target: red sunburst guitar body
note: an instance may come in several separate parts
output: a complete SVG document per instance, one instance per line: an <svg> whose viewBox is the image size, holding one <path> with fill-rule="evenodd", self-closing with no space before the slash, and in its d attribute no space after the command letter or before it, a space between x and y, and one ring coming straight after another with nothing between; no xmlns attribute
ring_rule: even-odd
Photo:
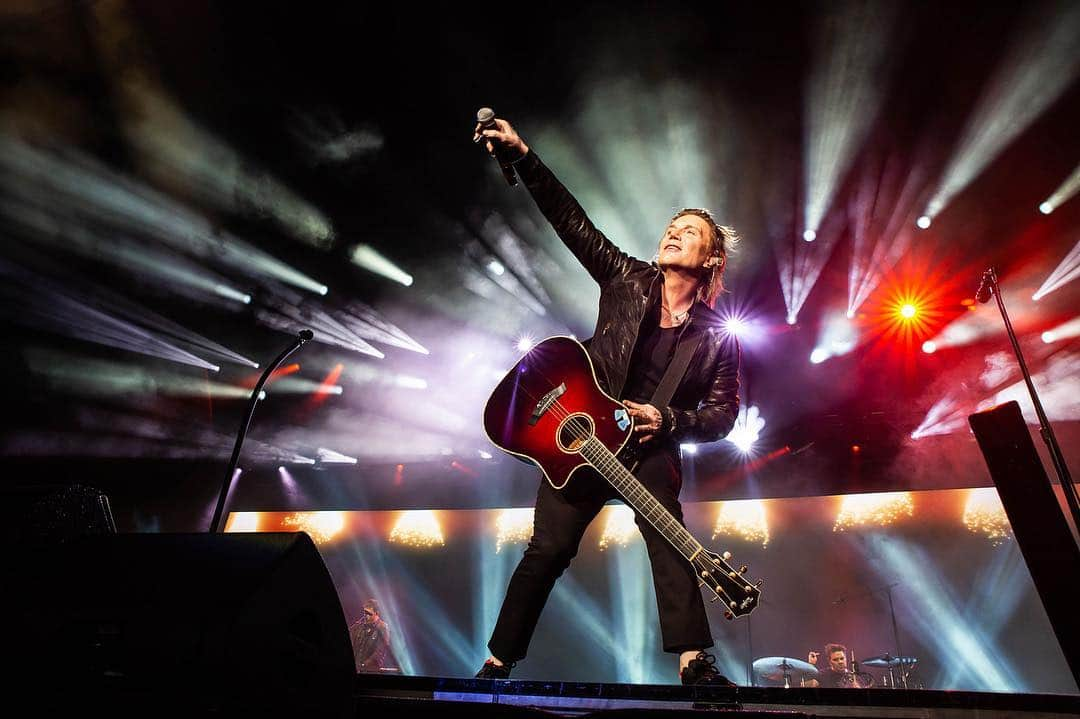
<svg viewBox="0 0 1080 719"><path fill-rule="evenodd" d="M726 604L729 618L750 613L758 604L761 590L744 577L746 566L736 571L719 555L706 549L663 507L617 458L631 438L632 421L622 405L599 388L591 362L583 346L571 337L553 337L537 344L509 371L490 396L484 414L484 428L494 444L509 453L537 464L555 489L563 488L577 469L591 466L616 489L630 507L646 519L693 565L700 583Z"/></svg>

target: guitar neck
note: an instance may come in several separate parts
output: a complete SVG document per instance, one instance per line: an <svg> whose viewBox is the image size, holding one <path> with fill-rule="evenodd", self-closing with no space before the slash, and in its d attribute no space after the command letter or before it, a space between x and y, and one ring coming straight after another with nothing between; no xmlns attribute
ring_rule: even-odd
<svg viewBox="0 0 1080 719"><path fill-rule="evenodd" d="M691 563L695 556L702 551L702 546L648 490L630 471L626 469L604 444L594 437L584 443L578 450L582 457L588 461L639 515L643 517Z"/></svg>

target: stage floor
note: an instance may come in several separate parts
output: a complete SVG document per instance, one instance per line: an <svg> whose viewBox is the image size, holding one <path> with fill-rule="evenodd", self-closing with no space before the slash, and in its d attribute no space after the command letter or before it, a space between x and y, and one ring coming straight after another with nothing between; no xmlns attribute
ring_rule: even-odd
<svg viewBox="0 0 1080 719"><path fill-rule="evenodd" d="M398 707L409 716L437 716L465 711L476 716L604 716L609 714L641 716L717 711L740 717L853 717L904 719L1005 719L1009 717L1044 719L1080 716L1080 695L1018 694L928 690L775 688L769 687L739 687L732 689L654 685L603 684L366 675L357 677L357 716L382 715Z"/></svg>

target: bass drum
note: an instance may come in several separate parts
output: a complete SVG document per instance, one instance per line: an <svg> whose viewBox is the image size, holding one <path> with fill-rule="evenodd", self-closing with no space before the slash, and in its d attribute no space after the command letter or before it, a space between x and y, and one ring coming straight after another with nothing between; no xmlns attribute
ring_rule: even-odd
<svg viewBox="0 0 1080 719"><path fill-rule="evenodd" d="M848 671L839 679L837 686L843 688L869 689L873 687L875 683L873 676L865 672L854 672Z"/></svg>

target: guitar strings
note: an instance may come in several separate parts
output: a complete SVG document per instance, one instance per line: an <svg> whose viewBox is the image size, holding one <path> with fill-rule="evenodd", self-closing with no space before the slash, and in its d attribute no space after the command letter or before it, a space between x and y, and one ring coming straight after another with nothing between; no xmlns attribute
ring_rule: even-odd
<svg viewBox="0 0 1080 719"><path fill-rule="evenodd" d="M680 551L692 555L703 547L667 509L635 478L631 476L639 486L630 485L630 491L624 493L624 498L634 501L633 497L626 496L638 489L643 495L645 500L651 499L662 510L657 518L653 518L649 512L639 512L659 531L663 534L672 532L683 535L678 541ZM599 461L590 458L584 454L584 448L590 439L595 437L595 431L590 433L587 429L578 427L571 422L567 426L573 438L580 442L579 453L588 461L599 469L617 472L623 468L613 454L611 458L601 457ZM553 416L561 422L571 417L572 413L556 398L551 406ZM660 521L668 524L664 529L659 526Z"/></svg>
<svg viewBox="0 0 1080 719"><path fill-rule="evenodd" d="M593 460L584 455L584 448L589 440L596 437L595 431L591 432L586 428L581 428L571 422L567 424L572 438L580 442L577 452L591 464L598 469L619 470L625 470L614 454L609 458L602 457L600 461ZM676 527L676 532L681 529L683 534L692 542L690 546L695 554L704 548L668 510L656 500L640 482L630 474L638 486L631 485L631 489L641 489L647 497L651 498L662 511L659 519L665 519ZM731 578L727 573L735 570L721 560L716 560L724 570L714 576L720 577L719 582L716 587L709 585L719 599L722 592L725 604L733 604L732 595L720 584L725 584L730 581L739 585L741 595L742 583L738 580L742 577ZM571 412L556 398L549 407L554 417L561 423L572 416ZM638 515L643 515L655 529L663 534L668 531L661 528L648 512L639 512ZM519 386L522 390L531 400L538 401L536 397L525 388ZM542 378L550 384L554 385L553 381L540 373ZM624 495L624 499L630 499L627 494L620 491ZM686 545L686 538L680 541ZM606 448L601 441L599 446ZM692 566L694 561L688 559ZM714 590L719 589L719 594ZM619 486L614 489L620 490ZM595 419L593 425L595 429Z"/></svg>

